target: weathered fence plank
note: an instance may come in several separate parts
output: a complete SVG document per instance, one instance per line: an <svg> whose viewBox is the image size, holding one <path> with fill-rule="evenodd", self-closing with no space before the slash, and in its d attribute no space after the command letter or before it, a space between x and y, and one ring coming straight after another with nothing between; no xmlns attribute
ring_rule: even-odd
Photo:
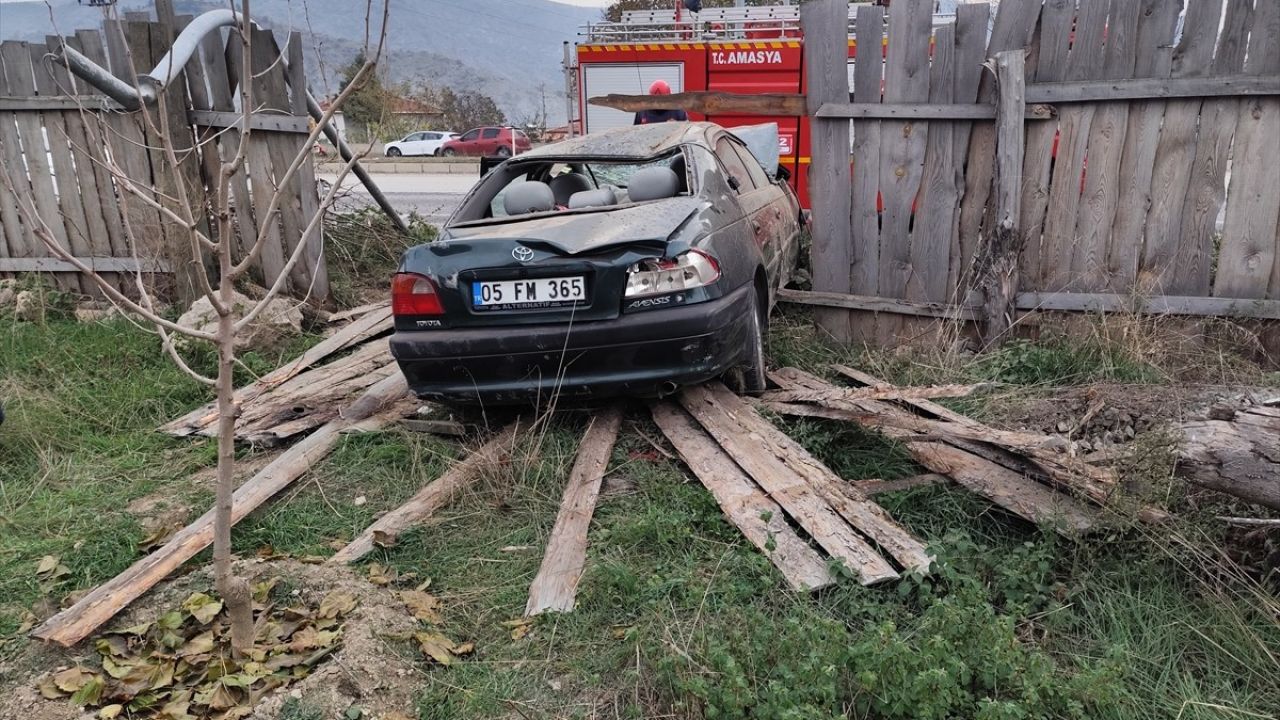
<svg viewBox="0 0 1280 720"><path fill-rule="evenodd" d="M1191 268L1180 268L1178 259L1187 255L1181 248L1182 207L1190 181L1192 164L1196 153L1197 131L1201 102L1198 98L1169 101L1165 114L1152 175L1152 203L1146 219L1144 255L1137 289L1144 294L1159 293L1174 295L1194 294L1195 288L1201 284ZM1194 0L1188 4L1181 40L1174 49L1172 59L1172 75L1177 78L1209 75L1224 0Z"/></svg>
<svg viewBox="0 0 1280 720"><path fill-rule="evenodd" d="M233 34L225 41L219 33L205 37L201 44L199 56L209 86L209 108L215 111L232 112L235 106L233 95L236 88L226 60L228 52L241 53L239 35ZM259 228L248 186L248 173L243 165L228 181L235 221L239 229L236 242L239 256L243 257L249 252ZM242 139L238 131L230 129L219 135L217 147L221 163L230 163L238 153ZM264 282L262 267L260 263L254 265L250 272L251 278L260 283ZM213 188L214 202L218 202L217 193L221 189Z"/></svg>
<svg viewBox="0 0 1280 720"><path fill-rule="evenodd" d="M0 182L0 228L4 234L0 242L0 253L5 253L10 257L29 257L40 242L34 235L29 224L24 221L21 208L30 208L29 177L24 175L6 174L7 169L23 167L19 134L12 115L0 115L0 173L5 173L9 183ZM0 93L9 93L4 60L4 53L0 50ZM12 183L12 192L8 187Z"/></svg>
<svg viewBox="0 0 1280 720"><path fill-rule="evenodd" d="M100 204L96 200L98 193L96 178L91 169L92 163L85 153L88 141L83 121L77 110L43 112L45 131L57 175L59 201L67 226L74 255L110 256L111 252ZM52 61L49 52L59 44L57 36L47 36L45 45L32 45L33 69L37 93L50 97L73 95L74 89L68 70ZM78 278L83 292L93 292L94 282L87 278ZM115 278L106 278L113 283Z"/></svg>
<svg viewBox="0 0 1280 720"><path fill-rule="evenodd" d="M907 280L905 296L906 300L943 303L949 298L948 275L953 211L959 199L958 172L954 165L954 135L949 127L940 122L931 126L927 139L921 187L915 203L916 215L910 238L910 264L914 272ZM954 101L955 65L955 26L937 28L934 40L934 50L929 79L929 103L945 104ZM1021 105L1018 109L1020 124L1023 110Z"/></svg>
<svg viewBox="0 0 1280 720"><path fill-rule="evenodd" d="M1027 279L1038 287L1040 282L1041 235L1049 202L1049 180L1058 134L1059 122L1035 123L1027 129L1021 199L1021 260L1027 271ZM1046 0L1042 11L1037 39L1038 54L1034 69L1036 82L1059 82L1065 77L1075 12L1075 0Z"/></svg>
<svg viewBox="0 0 1280 720"><path fill-rule="evenodd" d="M1119 195L1125 200L1117 209L1111 232L1107 262L1108 273L1112 279L1111 289L1117 292L1129 292L1135 284L1142 251L1142 241L1146 215L1151 203L1152 174L1166 102L1145 100L1131 104L1125 132L1125 141L1122 147L1117 185ZM1159 81L1168 77L1171 66L1171 48L1178 12L1177 4L1161 0L1141 0L1139 23L1135 44L1134 76Z"/></svg>
<svg viewBox="0 0 1280 720"><path fill-rule="evenodd" d="M990 20L990 5L984 2L963 4L958 7L955 27L956 63L953 96L957 103L977 102L987 42L987 31ZM958 302L963 291L971 282L972 267L967 262L972 259L964 256L960 229L961 199L965 190L965 170L973 122L957 122L952 125L955 177L958 196L956 204L951 208L950 245L950 260L948 272L949 302Z"/></svg>
<svg viewBox="0 0 1280 720"><path fill-rule="evenodd" d="M984 347L993 347L1001 342L1012 324L1015 297L1019 289L1019 273L1020 207L1025 137L1021 108L1024 103L1025 81L1025 50L1010 50L996 55L996 72L998 89L997 152L995 184L995 225L988 232L988 247L980 273L984 296L982 338Z"/></svg>
<svg viewBox="0 0 1280 720"><path fill-rule="evenodd" d="M1211 265L1215 251L1214 244L1218 218L1225 200L1225 177L1232 140L1242 104L1239 99L1205 99L1200 108L1198 137L1187 190L1181 209L1180 238L1176 263L1187 278L1180 291L1187 294L1208 295L1211 290ZM1223 30L1212 65L1213 74L1234 74L1242 71L1248 37L1253 17L1253 0L1228 0ZM1274 183L1270 195L1277 196Z"/></svg>
<svg viewBox="0 0 1280 720"><path fill-rule="evenodd" d="M851 210L849 240L851 247L850 287L853 294L879 295L880 248L878 203L881 130L879 121L856 121L852 123L853 131L852 161L853 175L850 191ZM884 8L876 6L858 6L855 24L856 46L863 49L861 61L855 57L853 98L856 103L868 104L881 101L883 66L880 49L884 30ZM849 336L854 343L875 343L875 315L852 311L849 315Z"/></svg>
<svg viewBox="0 0 1280 720"><path fill-rule="evenodd" d="M812 228L813 289L824 292L849 292L851 263L849 258L850 170L848 158L849 138L849 123L841 119L821 120L815 118L810 120L812 149L810 172L811 204L814 215ZM804 59L807 76L807 102L810 114L816 113L824 102L839 102L848 98L849 91L846 68L847 44L845 27L847 22L847 3L843 0L814 0L801 6L801 22L807 38ZM818 326L837 340L848 341L850 337L846 314L840 311L820 310L814 313Z"/></svg>
<svg viewBox="0 0 1280 720"><path fill-rule="evenodd" d="M1280 163L1274 155L1280 131L1280 98L1251 98L1238 105L1232 168L1221 248L1212 294L1219 297L1246 298L1280 297L1280 231L1276 230L1280 213ZM1249 45L1245 72L1261 75L1280 75L1280 2L1261 2L1258 6Z"/></svg>
<svg viewBox="0 0 1280 720"><path fill-rule="evenodd" d="M879 292L886 297L906 298L907 285L915 271L911 263L910 228L913 204L920 188L928 134L928 123L882 121L879 174L884 209L881 215ZM927 102L929 98L929 55L932 3L927 0L900 1L893 11L894 22L890 22L884 82L884 102ZM877 338L882 345L891 347L916 334L921 325L907 322L899 316L884 316L877 319Z"/></svg>
<svg viewBox="0 0 1280 720"><path fill-rule="evenodd" d="M1041 243L1041 287L1057 290L1072 287L1079 280L1071 262L1077 245L1076 225L1089 136L1096 107L1087 104L1063 108L1059 115L1059 134L1049 190L1049 200ZM1067 60L1066 78L1074 80L1093 80L1101 77L1104 60L1104 39L1111 0L1082 0L1078 10L1071 48Z"/></svg>
<svg viewBox="0 0 1280 720"><path fill-rule="evenodd" d="M1086 154L1093 162L1086 161L1082 193L1079 203L1074 233L1077 240L1072 254L1070 270L1077 287L1083 290L1103 290L1115 285L1108 271L1109 242L1119 199L1118 179L1121 159L1121 150L1127 133L1129 102L1104 102L1096 107L1089 131ZM1136 60L1136 45L1140 6L1133 0L1113 0L1110 17L1105 30L1105 52L1101 73L1107 79L1118 79L1132 75Z"/></svg>
<svg viewBox="0 0 1280 720"><path fill-rule="evenodd" d="M306 245L301 260L312 282L308 287L308 295L314 302L321 303L327 302L331 295L326 264L323 255L323 223L316 223L314 230L301 240ZM295 32L289 36L288 53L288 76L290 107L295 117L307 117L307 87L301 33ZM319 212L319 199L317 195L317 185L313 163L307 159L299 168L297 179L301 204L301 220L304 225ZM294 146L300 148L299 138L295 138Z"/></svg>

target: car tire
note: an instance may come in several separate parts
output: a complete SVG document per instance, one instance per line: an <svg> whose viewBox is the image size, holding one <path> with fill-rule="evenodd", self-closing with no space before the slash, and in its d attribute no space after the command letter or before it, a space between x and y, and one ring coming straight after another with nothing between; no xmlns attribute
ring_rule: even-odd
<svg viewBox="0 0 1280 720"><path fill-rule="evenodd" d="M387 149L386 153L385 153L387 157L400 157L402 154L401 149L394 147Z"/></svg>
<svg viewBox="0 0 1280 720"><path fill-rule="evenodd" d="M456 151L452 148L446 148L439 152L442 155L446 157L452 157L456 155Z"/></svg>
<svg viewBox="0 0 1280 720"><path fill-rule="evenodd" d="M757 395L767 390L767 365L765 350L765 340L767 324L767 317L765 313L765 304L767 300L760 298L758 289L753 285L750 294L753 310L747 336L748 349L747 356L741 365L729 372L726 379L738 394L747 395Z"/></svg>
<svg viewBox="0 0 1280 720"><path fill-rule="evenodd" d="M501 146L496 150L495 154L496 156L506 158L511 156L511 149L505 146Z"/></svg>

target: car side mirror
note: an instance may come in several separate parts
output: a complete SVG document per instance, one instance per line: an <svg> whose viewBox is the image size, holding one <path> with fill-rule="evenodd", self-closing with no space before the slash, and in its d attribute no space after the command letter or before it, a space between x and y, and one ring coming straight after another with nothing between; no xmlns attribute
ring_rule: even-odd
<svg viewBox="0 0 1280 720"><path fill-rule="evenodd" d="M783 182L788 181L791 177L791 171L787 168L785 166L779 165L776 174L776 179Z"/></svg>
<svg viewBox="0 0 1280 720"><path fill-rule="evenodd" d="M735 177L730 175L726 178L729 185L734 191L738 191L740 189L741 185L740 181Z"/></svg>

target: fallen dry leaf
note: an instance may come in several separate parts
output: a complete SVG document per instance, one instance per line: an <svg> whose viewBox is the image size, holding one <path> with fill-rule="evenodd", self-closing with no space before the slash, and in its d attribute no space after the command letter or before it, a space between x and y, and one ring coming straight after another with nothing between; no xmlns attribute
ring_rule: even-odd
<svg viewBox="0 0 1280 720"><path fill-rule="evenodd" d="M455 647L453 651L454 655L461 657L473 654L475 650L475 642L466 642Z"/></svg>
<svg viewBox="0 0 1280 720"><path fill-rule="evenodd" d="M120 704L112 704L103 707L99 710L98 717L101 720L113 720L119 717L123 711L124 706Z"/></svg>
<svg viewBox="0 0 1280 720"><path fill-rule="evenodd" d="M319 618L337 618L347 614L356 608L358 602L353 595L339 591L332 591L325 596L320 605L318 612Z"/></svg>
<svg viewBox="0 0 1280 720"><path fill-rule="evenodd" d="M51 678L58 689L67 693L73 693L78 691L91 680L95 677L94 673L80 666L76 666L56 673Z"/></svg>
<svg viewBox="0 0 1280 720"><path fill-rule="evenodd" d="M440 607L440 602L438 598L430 594L417 590L400 592L399 597L416 619L435 625L442 624L442 619L439 613Z"/></svg>
<svg viewBox="0 0 1280 720"><path fill-rule="evenodd" d="M188 612L202 625L208 625L222 609L223 603L203 593L194 593L183 602L181 607Z"/></svg>
<svg viewBox="0 0 1280 720"><path fill-rule="evenodd" d="M421 651L429 657L442 665L450 665L456 660L455 651L457 646L452 640L441 634L433 632L421 632L414 635L420 646Z"/></svg>
<svg viewBox="0 0 1280 720"><path fill-rule="evenodd" d="M371 563L368 569L368 578L371 583L380 586L386 586L397 580L399 574L397 570L377 563Z"/></svg>

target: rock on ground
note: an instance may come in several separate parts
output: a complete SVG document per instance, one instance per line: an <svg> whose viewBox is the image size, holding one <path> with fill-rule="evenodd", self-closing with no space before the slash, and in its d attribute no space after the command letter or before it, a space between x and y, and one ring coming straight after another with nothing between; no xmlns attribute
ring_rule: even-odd
<svg viewBox="0 0 1280 720"><path fill-rule="evenodd" d="M269 302L267 307L243 330L237 334L235 345L237 351L274 345L301 332L302 312L292 300L277 297ZM201 297L178 319L178 325L205 332L215 332L218 318L208 297ZM233 315L238 318L246 315L255 305L257 301L237 292L233 302Z"/></svg>

